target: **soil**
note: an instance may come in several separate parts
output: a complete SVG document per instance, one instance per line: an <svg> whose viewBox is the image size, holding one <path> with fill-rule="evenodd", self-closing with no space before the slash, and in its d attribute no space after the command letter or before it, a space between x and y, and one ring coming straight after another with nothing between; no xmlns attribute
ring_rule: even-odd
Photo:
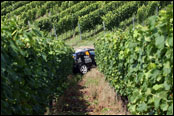
<svg viewBox="0 0 174 116"><path fill-rule="evenodd" d="M51 114L54 115L106 115L104 114L111 115L128 115L127 109L123 108L126 106L121 103L123 102L117 101L116 102L112 99L114 99L115 92L110 92L110 87L104 87L109 85L108 84L107 81L105 84L104 79L104 77L100 78L99 78L95 76L97 75L100 77L101 77L101 75L99 71L95 69L89 72L91 73L90 75L88 71L88 73L81 78L83 79L76 83L71 86L65 91L64 95L60 97L58 101L53 101L53 107L51 111ZM111 94L112 95L107 95L107 94ZM70 78L74 78L73 76ZM104 97L107 99L103 99ZM115 104L112 103L115 102ZM92 78L95 77L97 78Z"/></svg>

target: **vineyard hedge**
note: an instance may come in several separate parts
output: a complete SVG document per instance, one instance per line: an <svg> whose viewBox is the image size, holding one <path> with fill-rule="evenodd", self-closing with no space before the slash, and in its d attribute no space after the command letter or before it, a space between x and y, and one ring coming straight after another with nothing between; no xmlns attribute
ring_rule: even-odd
<svg viewBox="0 0 174 116"><path fill-rule="evenodd" d="M54 95L58 96L62 94L64 89L66 89L67 85L66 81L68 75L72 73L73 61L72 54L73 50L67 46L66 46L64 42L57 40L53 38L45 37L43 32L39 31L39 29L31 25L29 29L20 28L18 24L18 19L14 19L9 21L1 22L1 115L5 115L5 114L9 115L14 114L14 115L29 114L44 114L46 106L48 106L49 101Z"/></svg>
<svg viewBox="0 0 174 116"><path fill-rule="evenodd" d="M158 114L164 115L168 114L173 115L173 5L169 5L166 9L159 12L159 16L154 16L150 17L147 26L143 26L139 25L134 30L130 29L126 31L118 30L118 32L106 34L105 37L99 39L95 42L95 46L96 60L99 70L105 74L106 78L116 90L119 94L123 96L127 96L129 102L128 107L129 111L133 114L137 114L160 115Z"/></svg>

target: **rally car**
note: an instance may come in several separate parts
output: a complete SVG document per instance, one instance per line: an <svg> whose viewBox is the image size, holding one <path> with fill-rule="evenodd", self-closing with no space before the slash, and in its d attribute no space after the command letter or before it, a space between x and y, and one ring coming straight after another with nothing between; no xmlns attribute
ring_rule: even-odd
<svg viewBox="0 0 174 116"><path fill-rule="evenodd" d="M91 68L96 66L95 58L94 60L95 54L94 49L88 48L84 49L81 49L76 51L73 55L74 60L73 71L75 73L79 72L83 74L87 73Z"/></svg>

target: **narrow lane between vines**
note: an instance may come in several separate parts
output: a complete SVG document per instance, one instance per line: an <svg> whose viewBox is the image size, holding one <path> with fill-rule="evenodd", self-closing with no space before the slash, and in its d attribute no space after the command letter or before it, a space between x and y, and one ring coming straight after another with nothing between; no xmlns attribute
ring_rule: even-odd
<svg viewBox="0 0 174 116"><path fill-rule="evenodd" d="M126 105L121 99L121 98L117 96L114 90L109 84L109 83L105 81L104 75L99 72L96 68L94 68L85 75L80 77L80 81L79 79L78 83L75 76L70 76L69 79L71 81L71 85L65 92L63 96L61 96L57 102L55 102L54 101L52 110L46 113L46 114L57 115L106 115L104 114L111 115L122 115L129 114L131 113L127 112ZM76 77L79 78L79 75Z"/></svg>

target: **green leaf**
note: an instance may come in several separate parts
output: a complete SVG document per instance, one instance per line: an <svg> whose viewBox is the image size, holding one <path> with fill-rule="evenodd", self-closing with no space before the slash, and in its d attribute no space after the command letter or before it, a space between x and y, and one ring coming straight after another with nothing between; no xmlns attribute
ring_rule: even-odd
<svg viewBox="0 0 174 116"><path fill-rule="evenodd" d="M146 26L144 26L140 28L145 32L148 31L148 27Z"/></svg>
<svg viewBox="0 0 174 116"><path fill-rule="evenodd" d="M168 46L169 48L169 46L173 47L173 37L168 37L166 41L166 46Z"/></svg>
<svg viewBox="0 0 174 116"><path fill-rule="evenodd" d="M156 78L158 75L158 78L160 74L160 70L156 69L152 71L151 74L153 78Z"/></svg>
<svg viewBox="0 0 174 116"><path fill-rule="evenodd" d="M32 30L37 36L42 37L42 36L41 32L35 29L32 29Z"/></svg>
<svg viewBox="0 0 174 116"><path fill-rule="evenodd" d="M139 104L137 110L141 112L146 111L147 111L147 104L143 103L141 104Z"/></svg>
<svg viewBox="0 0 174 116"><path fill-rule="evenodd" d="M43 59L46 61L47 61L46 56L45 54L42 54Z"/></svg>
<svg viewBox="0 0 174 116"><path fill-rule="evenodd" d="M166 80L164 83L165 90L170 90L170 86L171 87L167 82Z"/></svg>
<svg viewBox="0 0 174 116"><path fill-rule="evenodd" d="M136 105L131 105L131 111L134 112L136 111Z"/></svg>
<svg viewBox="0 0 174 116"><path fill-rule="evenodd" d="M155 40L155 44L157 48L162 48L160 49L164 48L164 36L163 35L161 36L158 34L157 33Z"/></svg>
<svg viewBox="0 0 174 116"><path fill-rule="evenodd" d="M149 71L151 69L155 69L156 68L156 64L154 63L150 63L148 67Z"/></svg>
<svg viewBox="0 0 174 116"><path fill-rule="evenodd" d="M159 97L154 97L154 104L156 109L160 108L159 107L160 102L161 98Z"/></svg>
<svg viewBox="0 0 174 116"><path fill-rule="evenodd" d="M148 95L152 94L151 93L151 88L147 88L147 90L145 94Z"/></svg>
<svg viewBox="0 0 174 116"><path fill-rule="evenodd" d="M15 52L19 51L17 47L16 46L13 41L10 41L10 46L12 47Z"/></svg>
<svg viewBox="0 0 174 116"><path fill-rule="evenodd" d="M164 68L168 68L169 70L170 66L170 62L168 61L164 64Z"/></svg>
<svg viewBox="0 0 174 116"><path fill-rule="evenodd" d="M150 104L154 103L154 98L151 97L149 98L147 103Z"/></svg>
<svg viewBox="0 0 174 116"><path fill-rule="evenodd" d="M162 88L164 88L164 84L157 84L153 86L153 88L154 90L158 90Z"/></svg>
<svg viewBox="0 0 174 116"><path fill-rule="evenodd" d="M139 34L137 30L135 30L134 33L133 37L134 35L134 38L137 38Z"/></svg>
<svg viewBox="0 0 174 116"><path fill-rule="evenodd" d="M167 100L168 92L169 91L162 90L156 94L162 99L165 100Z"/></svg>
<svg viewBox="0 0 174 116"><path fill-rule="evenodd" d="M173 115L173 102L169 107L167 111L167 115Z"/></svg>
<svg viewBox="0 0 174 116"><path fill-rule="evenodd" d="M164 64L163 71L163 76L166 76L171 73L170 62L168 61Z"/></svg>
<svg viewBox="0 0 174 116"><path fill-rule="evenodd" d="M145 37L145 41L150 42L151 41L150 37Z"/></svg>
<svg viewBox="0 0 174 116"><path fill-rule="evenodd" d="M149 19L150 25L151 27L149 28L154 29L155 28L155 24L156 22L157 16L151 16Z"/></svg>
<svg viewBox="0 0 174 116"><path fill-rule="evenodd" d="M168 105L166 101L165 103L161 104L160 107L163 111L167 111L169 105Z"/></svg>

